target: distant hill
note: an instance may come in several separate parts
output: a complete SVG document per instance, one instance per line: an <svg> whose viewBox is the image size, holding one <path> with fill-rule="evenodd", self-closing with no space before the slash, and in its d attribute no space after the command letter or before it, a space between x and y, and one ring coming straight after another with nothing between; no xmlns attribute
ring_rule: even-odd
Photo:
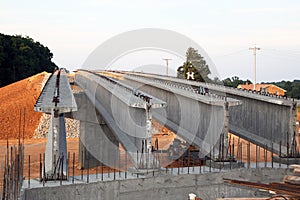
<svg viewBox="0 0 300 200"><path fill-rule="evenodd" d="M51 72L57 67L55 63L51 61L53 55L48 48L44 46L40 43L35 41L29 37L24 37L17 35L14 36L6 35L0 33L0 88L14 82L18 81L36 74L44 71Z"/></svg>

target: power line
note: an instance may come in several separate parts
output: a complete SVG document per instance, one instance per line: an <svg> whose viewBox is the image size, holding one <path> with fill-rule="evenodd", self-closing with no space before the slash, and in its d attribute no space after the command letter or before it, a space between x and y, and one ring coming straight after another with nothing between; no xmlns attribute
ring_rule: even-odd
<svg viewBox="0 0 300 200"><path fill-rule="evenodd" d="M240 49L242 50L235 51L227 54L221 55L215 57L213 58L217 58L229 56L241 53L241 52L245 52L248 50L246 49Z"/></svg>
<svg viewBox="0 0 300 200"><path fill-rule="evenodd" d="M264 47L264 50L270 51L274 51L280 53L285 53L286 54L299 56L300 54L300 50L296 51L290 50L285 50L279 49L281 50L277 49L265 49Z"/></svg>
<svg viewBox="0 0 300 200"><path fill-rule="evenodd" d="M254 89L256 92L256 54L257 50L260 50L260 48L255 46L254 47L250 47L249 50L253 50L254 60Z"/></svg>

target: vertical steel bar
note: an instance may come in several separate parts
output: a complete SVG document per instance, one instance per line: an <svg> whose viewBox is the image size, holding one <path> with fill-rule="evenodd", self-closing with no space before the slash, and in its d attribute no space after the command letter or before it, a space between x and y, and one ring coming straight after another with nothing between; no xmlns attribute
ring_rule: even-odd
<svg viewBox="0 0 300 200"><path fill-rule="evenodd" d="M61 170L60 181L60 185L62 185L62 181L64 177L62 176L64 176L63 172L64 162L64 156L65 156L62 152L61 161Z"/></svg>
<svg viewBox="0 0 300 200"><path fill-rule="evenodd" d="M75 152L73 152L73 160L72 173L72 182L74 185L74 178L75 164Z"/></svg>
<svg viewBox="0 0 300 200"><path fill-rule="evenodd" d="M40 154L40 182L42 182L42 154Z"/></svg>
<svg viewBox="0 0 300 200"><path fill-rule="evenodd" d="M104 166L103 162L101 162L101 163L101 181L103 181L104 169L103 170Z"/></svg>
<svg viewBox="0 0 300 200"><path fill-rule="evenodd" d="M30 154L28 157L28 188L30 188Z"/></svg>
<svg viewBox="0 0 300 200"><path fill-rule="evenodd" d="M190 148L188 148L188 175L190 171Z"/></svg>
<svg viewBox="0 0 300 200"><path fill-rule="evenodd" d="M81 181L83 181L83 171L84 165L83 167L84 163L83 165L84 161L84 155L82 150L81 157Z"/></svg>
<svg viewBox="0 0 300 200"><path fill-rule="evenodd" d="M232 160L233 156L232 153L233 145L235 144L230 144L229 146L229 159L230 167L230 171L232 168ZM231 143L231 137L230 139L230 143Z"/></svg>
<svg viewBox="0 0 300 200"><path fill-rule="evenodd" d="M121 153L119 149L118 150L118 156L119 154L118 159L118 167L119 169L118 168L119 172L119 177L121 177Z"/></svg>
<svg viewBox="0 0 300 200"><path fill-rule="evenodd" d="M271 167L274 168L273 157L273 142L271 145Z"/></svg>
<svg viewBox="0 0 300 200"><path fill-rule="evenodd" d="M89 172L90 168L89 170L90 166L90 153L88 153L87 158L87 183L89 183Z"/></svg>
<svg viewBox="0 0 300 200"><path fill-rule="evenodd" d="M97 158L96 163L96 179L98 179L98 168L99 162Z"/></svg>
<svg viewBox="0 0 300 200"><path fill-rule="evenodd" d="M213 148L212 146L210 149L210 157L209 168L209 172L211 172L211 167L212 157L211 153Z"/></svg>
<svg viewBox="0 0 300 200"><path fill-rule="evenodd" d="M127 179L127 152L125 150L125 179Z"/></svg>
<svg viewBox="0 0 300 200"><path fill-rule="evenodd" d="M184 156L182 154L181 159L182 168L182 172L183 174L184 166Z"/></svg>
<svg viewBox="0 0 300 200"><path fill-rule="evenodd" d="M66 165L67 165L66 168L67 172L66 176L68 177L66 177L68 181L69 177L69 166L70 162L69 164L70 160L70 152L68 152L67 160Z"/></svg>
<svg viewBox="0 0 300 200"><path fill-rule="evenodd" d="M279 154L279 166L281 169L281 160L282 154L281 150L282 146L282 141L280 141Z"/></svg>
<svg viewBox="0 0 300 200"><path fill-rule="evenodd" d="M180 174L180 158L178 158L177 161L178 175Z"/></svg>
<svg viewBox="0 0 300 200"><path fill-rule="evenodd" d="M255 157L256 165L256 170L258 167L258 147L259 146L255 145L256 149L256 159Z"/></svg>
<svg viewBox="0 0 300 200"><path fill-rule="evenodd" d="M240 146L240 158L242 164L243 162L243 144L241 141ZM241 164L241 166L242 166L242 165Z"/></svg>
<svg viewBox="0 0 300 200"><path fill-rule="evenodd" d="M265 154L265 167L267 167L267 163L268 153L268 145L266 145Z"/></svg>
<svg viewBox="0 0 300 200"><path fill-rule="evenodd" d="M200 163L199 170L200 175L202 172L202 168L201 170L202 166L202 163ZM205 162L206 162L206 161L205 160Z"/></svg>
<svg viewBox="0 0 300 200"><path fill-rule="evenodd" d="M250 142L248 142L247 147L247 156L248 170L250 167Z"/></svg>
<svg viewBox="0 0 300 200"><path fill-rule="evenodd" d="M47 178L48 178L46 174L45 163L45 153L43 153L43 175L44 173L43 178L43 188L45 186L45 182Z"/></svg>
<svg viewBox="0 0 300 200"><path fill-rule="evenodd" d="M154 178L154 172L155 158L155 154L153 151L152 156L152 175Z"/></svg>
<svg viewBox="0 0 300 200"><path fill-rule="evenodd" d="M194 173L195 162L195 158L193 158L193 168L192 169ZM172 169L173 169L173 168L172 167Z"/></svg>
<svg viewBox="0 0 300 200"><path fill-rule="evenodd" d="M115 158L114 161L114 167L113 171L114 175L113 176L113 180L116 180L116 159L118 158Z"/></svg>

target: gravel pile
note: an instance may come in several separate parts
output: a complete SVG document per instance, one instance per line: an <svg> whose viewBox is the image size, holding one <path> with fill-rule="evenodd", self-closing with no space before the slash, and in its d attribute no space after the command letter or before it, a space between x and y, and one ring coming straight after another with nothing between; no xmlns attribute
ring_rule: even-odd
<svg viewBox="0 0 300 200"><path fill-rule="evenodd" d="M51 116L52 115L43 113L42 117L41 117L39 125L35 131L34 134L33 138L46 138L48 134L48 130L50 125L50 118ZM67 138L75 138L79 137L79 121L74 119L65 118L66 122L66 133Z"/></svg>
<svg viewBox="0 0 300 200"><path fill-rule="evenodd" d="M48 134L48 130L50 125L50 118L51 116L52 115L43 113L43 114L40 119L40 122L38 126L34 132L34 134L33 138L46 138ZM67 138L75 138L79 137L79 128L80 124L78 120L73 119L65 118L66 124L66 134ZM50 75L51 74L47 74L43 80L41 84L42 84L42 87L40 88L43 88Z"/></svg>

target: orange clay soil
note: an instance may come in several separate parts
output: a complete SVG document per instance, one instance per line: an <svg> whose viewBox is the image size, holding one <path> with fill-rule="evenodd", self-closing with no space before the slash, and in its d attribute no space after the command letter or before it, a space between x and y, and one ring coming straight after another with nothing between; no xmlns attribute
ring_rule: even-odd
<svg viewBox="0 0 300 200"><path fill-rule="evenodd" d="M41 84L44 78L47 73L44 72L28 78L9 85L4 87L0 88L0 139L4 139L8 136L9 139L17 139L19 134L19 129L21 126L21 136L22 138L24 125L23 121L24 117L24 110L25 112L25 125L24 138L32 138L34 131L38 125L41 115L42 114L34 111L34 105L41 91ZM20 109L22 112L22 123L20 126Z"/></svg>

